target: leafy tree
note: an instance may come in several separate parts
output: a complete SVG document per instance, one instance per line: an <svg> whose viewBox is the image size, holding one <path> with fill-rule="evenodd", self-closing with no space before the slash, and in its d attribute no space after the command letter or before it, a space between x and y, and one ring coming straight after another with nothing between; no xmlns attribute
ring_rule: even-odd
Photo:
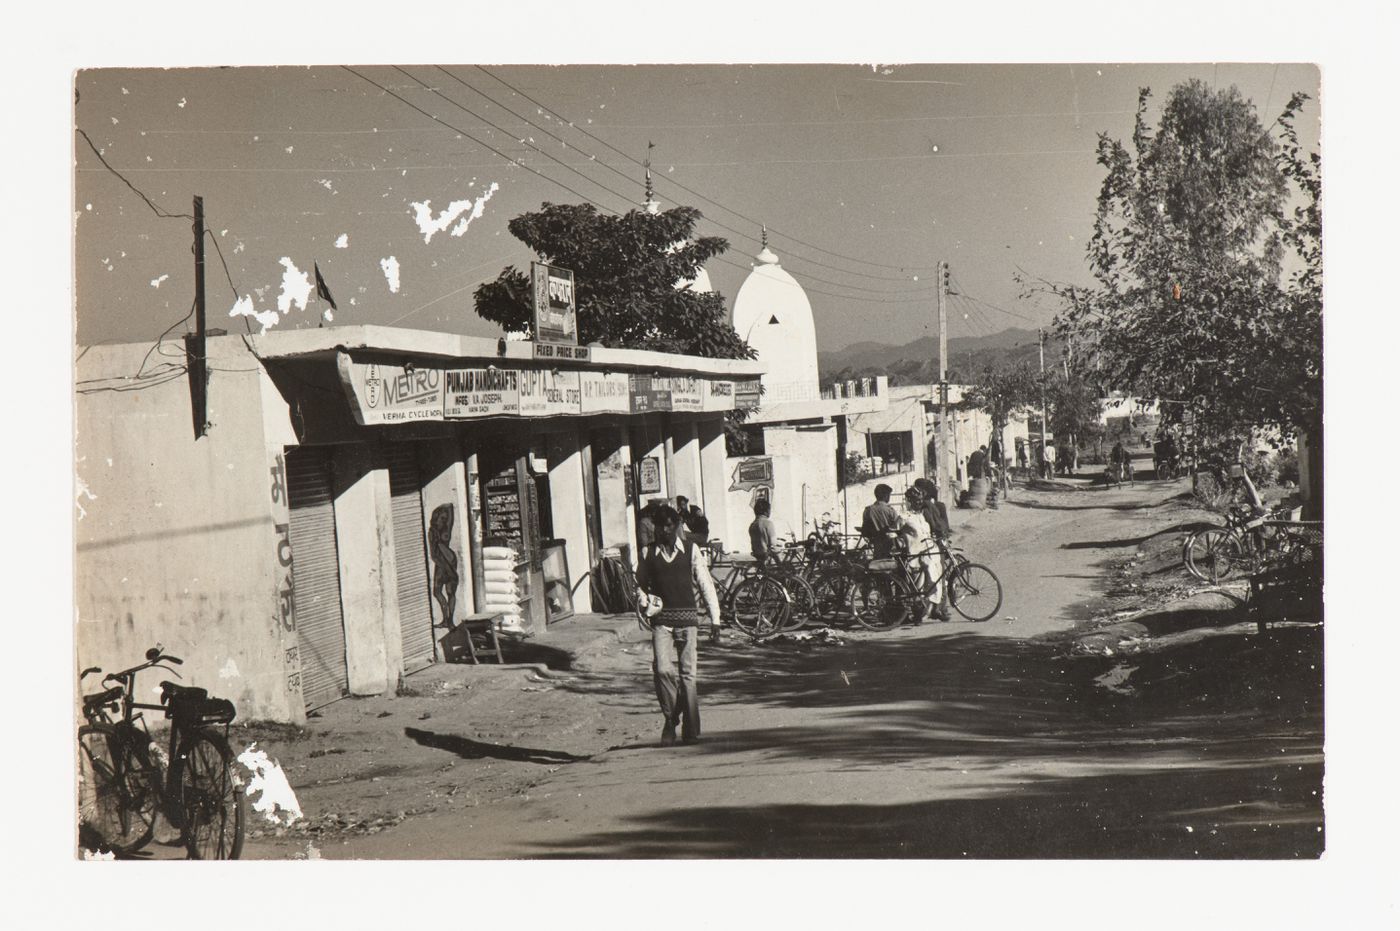
<svg viewBox="0 0 1400 931"><path fill-rule="evenodd" d="M729 248L724 238L693 236L702 213L691 207L677 207L653 214L640 209L618 216L601 215L593 205L543 204L541 210L516 217L507 225L512 234L535 251L543 262L573 270L580 342L615 347L640 348L718 358L752 358L756 355L727 321L722 295L677 288L676 283L694 278L705 262ZM511 266L475 290L476 313L513 333L530 329L532 317L529 275Z"/></svg>
<svg viewBox="0 0 1400 931"><path fill-rule="evenodd" d="M969 387L955 407L962 410L983 410L993 423L993 433L1002 449L1006 450L1004 431L1012 413L1019 409L1035 405L1039 402L1041 382L1040 375L1027 364L1023 363L1012 367L984 370L977 384Z"/></svg>
<svg viewBox="0 0 1400 931"><path fill-rule="evenodd" d="M1079 373L1071 369L1068 377L1053 368L1047 374L1045 387L1051 432L1056 437L1064 436L1071 439L1072 449L1076 451L1099 439L1104 432L1100 418L1101 410L1101 394L1097 387ZM1077 468L1077 463L1070 463L1071 469Z"/></svg>
<svg viewBox="0 0 1400 931"><path fill-rule="evenodd" d="M1293 123L1307 96L1295 93L1280 118L1282 146L1259 121L1254 107L1233 88L1217 91L1194 79L1172 88L1155 129L1146 115L1151 91L1141 90L1131 148L1100 133L1097 160L1105 169L1088 256L1096 284L1086 288L1040 282L1064 301L1056 328L1083 349L1103 386L1165 401L1168 415L1192 419L1204 435L1244 435L1252 425L1271 423L1321 434L1321 266L1318 155L1302 153Z"/></svg>

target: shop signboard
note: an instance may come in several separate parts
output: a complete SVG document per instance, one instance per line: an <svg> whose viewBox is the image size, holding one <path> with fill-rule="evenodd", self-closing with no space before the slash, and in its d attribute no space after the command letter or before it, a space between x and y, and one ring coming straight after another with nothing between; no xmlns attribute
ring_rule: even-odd
<svg viewBox="0 0 1400 931"><path fill-rule="evenodd" d="M519 372L519 413L523 416L538 417L572 415L581 413L579 372L568 372L559 372L547 370L525 370Z"/></svg>
<svg viewBox="0 0 1400 931"><path fill-rule="evenodd" d="M731 490L743 490L763 486L773 486L773 466L771 457L754 457L742 459L736 466L732 478Z"/></svg>
<svg viewBox="0 0 1400 931"><path fill-rule="evenodd" d="M756 410L760 405L761 396L760 383L759 379L748 379L735 382L734 390L735 408L743 410Z"/></svg>
<svg viewBox="0 0 1400 931"><path fill-rule="evenodd" d="M672 375L664 378L653 379L654 383L670 392L672 411L698 412L703 410L704 392L704 383L698 376Z"/></svg>
<svg viewBox="0 0 1400 931"><path fill-rule="evenodd" d="M734 409L735 403L734 381L726 380L707 379L703 383L704 387L703 391L702 410L707 411L725 411Z"/></svg>
<svg viewBox="0 0 1400 931"><path fill-rule="evenodd" d="M573 345L535 342L532 346L533 357L540 360L555 361L589 362L591 358L591 347Z"/></svg>
<svg viewBox="0 0 1400 931"><path fill-rule="evenodd" d="M443 415L446 419L470 419L493 416L519 414L521 399L519 371L489 367L483 368L449 369L443 373L445 392Z"/></svg>
<svg viewBox="0 0 1400 931"><path fill-rule="evenodd" d="M444 382L442 370L434 367L417 367L411 363L392 363L357 361L344 351L337 353L337 371L354 419L360 425L376 425L428 420L442 420L444 416Z"/></svg>
<svg viewBox="0 0 1400 931"><path fill-rule="evenodd" d="M580 372L580 395L581 413L586 414L615 413L624 414L630 413L630 386L627 373L601 372Z"/></svg>
<svg viewBox="0 0 1400 931"><path fill-rule="evenodd" d="M671 394L669 390L658 387L656 383L660 379L654 379L651 375L629 375L630 383L630 409L632 414L671 410Z"/></svg>
<svg viewBox="0 0 1400 931"><path fill-rule="evenodd" d="M534 325L534 339L541 343L578 343L574 289L573 271L534 262L531 266Z"/></svg>
<svg viewBox="0 0 1400 931"><path fill-rule="evenodd" d="M661 493L660 465L657 457L646 457L638 462L638 474L639 490L642 495Z"/></svg>

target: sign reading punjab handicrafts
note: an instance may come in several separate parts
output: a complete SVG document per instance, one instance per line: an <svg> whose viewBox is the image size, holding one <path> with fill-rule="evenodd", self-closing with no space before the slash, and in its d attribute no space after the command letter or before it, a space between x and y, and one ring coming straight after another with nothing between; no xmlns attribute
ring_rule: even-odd
<svg viewBox="0 0 1400 931"><path fill-rule="evenodd" d="M431 367L418 368L411 364L397 364L355 361L346 352L336 352L337 371L357 425L374 425L443 419L444 399L442 370Z"/></svg>
<svg viewBox="0 0 1400 931"><path fill-rule="evenodd" d="M445 392L442 414L446 419L463 419L502 415L519 415L521 405L520 374L517 370L485 368L449 369L444 372Z"/></svg>

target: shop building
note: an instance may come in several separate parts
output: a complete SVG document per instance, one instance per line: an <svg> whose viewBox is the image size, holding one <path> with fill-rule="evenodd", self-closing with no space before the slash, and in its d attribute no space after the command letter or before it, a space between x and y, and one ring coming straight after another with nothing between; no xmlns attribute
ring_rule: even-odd
<svg viewBox="0 0 1400 931"><path fill-rule="evenodd" d="M635 554L640 506L649 498L684 495L704 508L717 535L727 536L727 486L723 421L726 412L756 396L762 362L697 358L644 351L517 342L381 327L338 327L207 338L205 399L193 390L185 354L170 343L86 347L76 363L76 589L78 661L109 669L132 664L156 641L186 660L185 677L235 700L245 718L294 722L339 697L393 692L404 676L443 658L442 636L459 617L485 609L489 589L484 552L512 552L520 629L535 634L592 608L590 572L605 553Z"/></svg>

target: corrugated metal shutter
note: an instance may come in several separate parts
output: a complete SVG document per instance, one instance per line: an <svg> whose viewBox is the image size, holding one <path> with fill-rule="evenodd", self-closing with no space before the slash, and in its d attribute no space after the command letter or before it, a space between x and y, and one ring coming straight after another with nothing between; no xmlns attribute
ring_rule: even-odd
<svg viewBox="0 0 1400 931"><path fill-rule="evenodd" d="M287 463L290 510L290 535L293 553L294 612L300 648L304 702L308 711L336 700L348 694L348 672L339 580L339 571L329 454L320 448L300 448L288 452Z"/></svg>
<svg viewBox="0 0 1400 931"><path fill-rule="evenodd" d="M430 601L430 584L426 551L420 476L414 447L409 444L398 444L385 448L390 480L399 613L405 673L413 672L432 663L434 658L433 622Z"/></svg>

